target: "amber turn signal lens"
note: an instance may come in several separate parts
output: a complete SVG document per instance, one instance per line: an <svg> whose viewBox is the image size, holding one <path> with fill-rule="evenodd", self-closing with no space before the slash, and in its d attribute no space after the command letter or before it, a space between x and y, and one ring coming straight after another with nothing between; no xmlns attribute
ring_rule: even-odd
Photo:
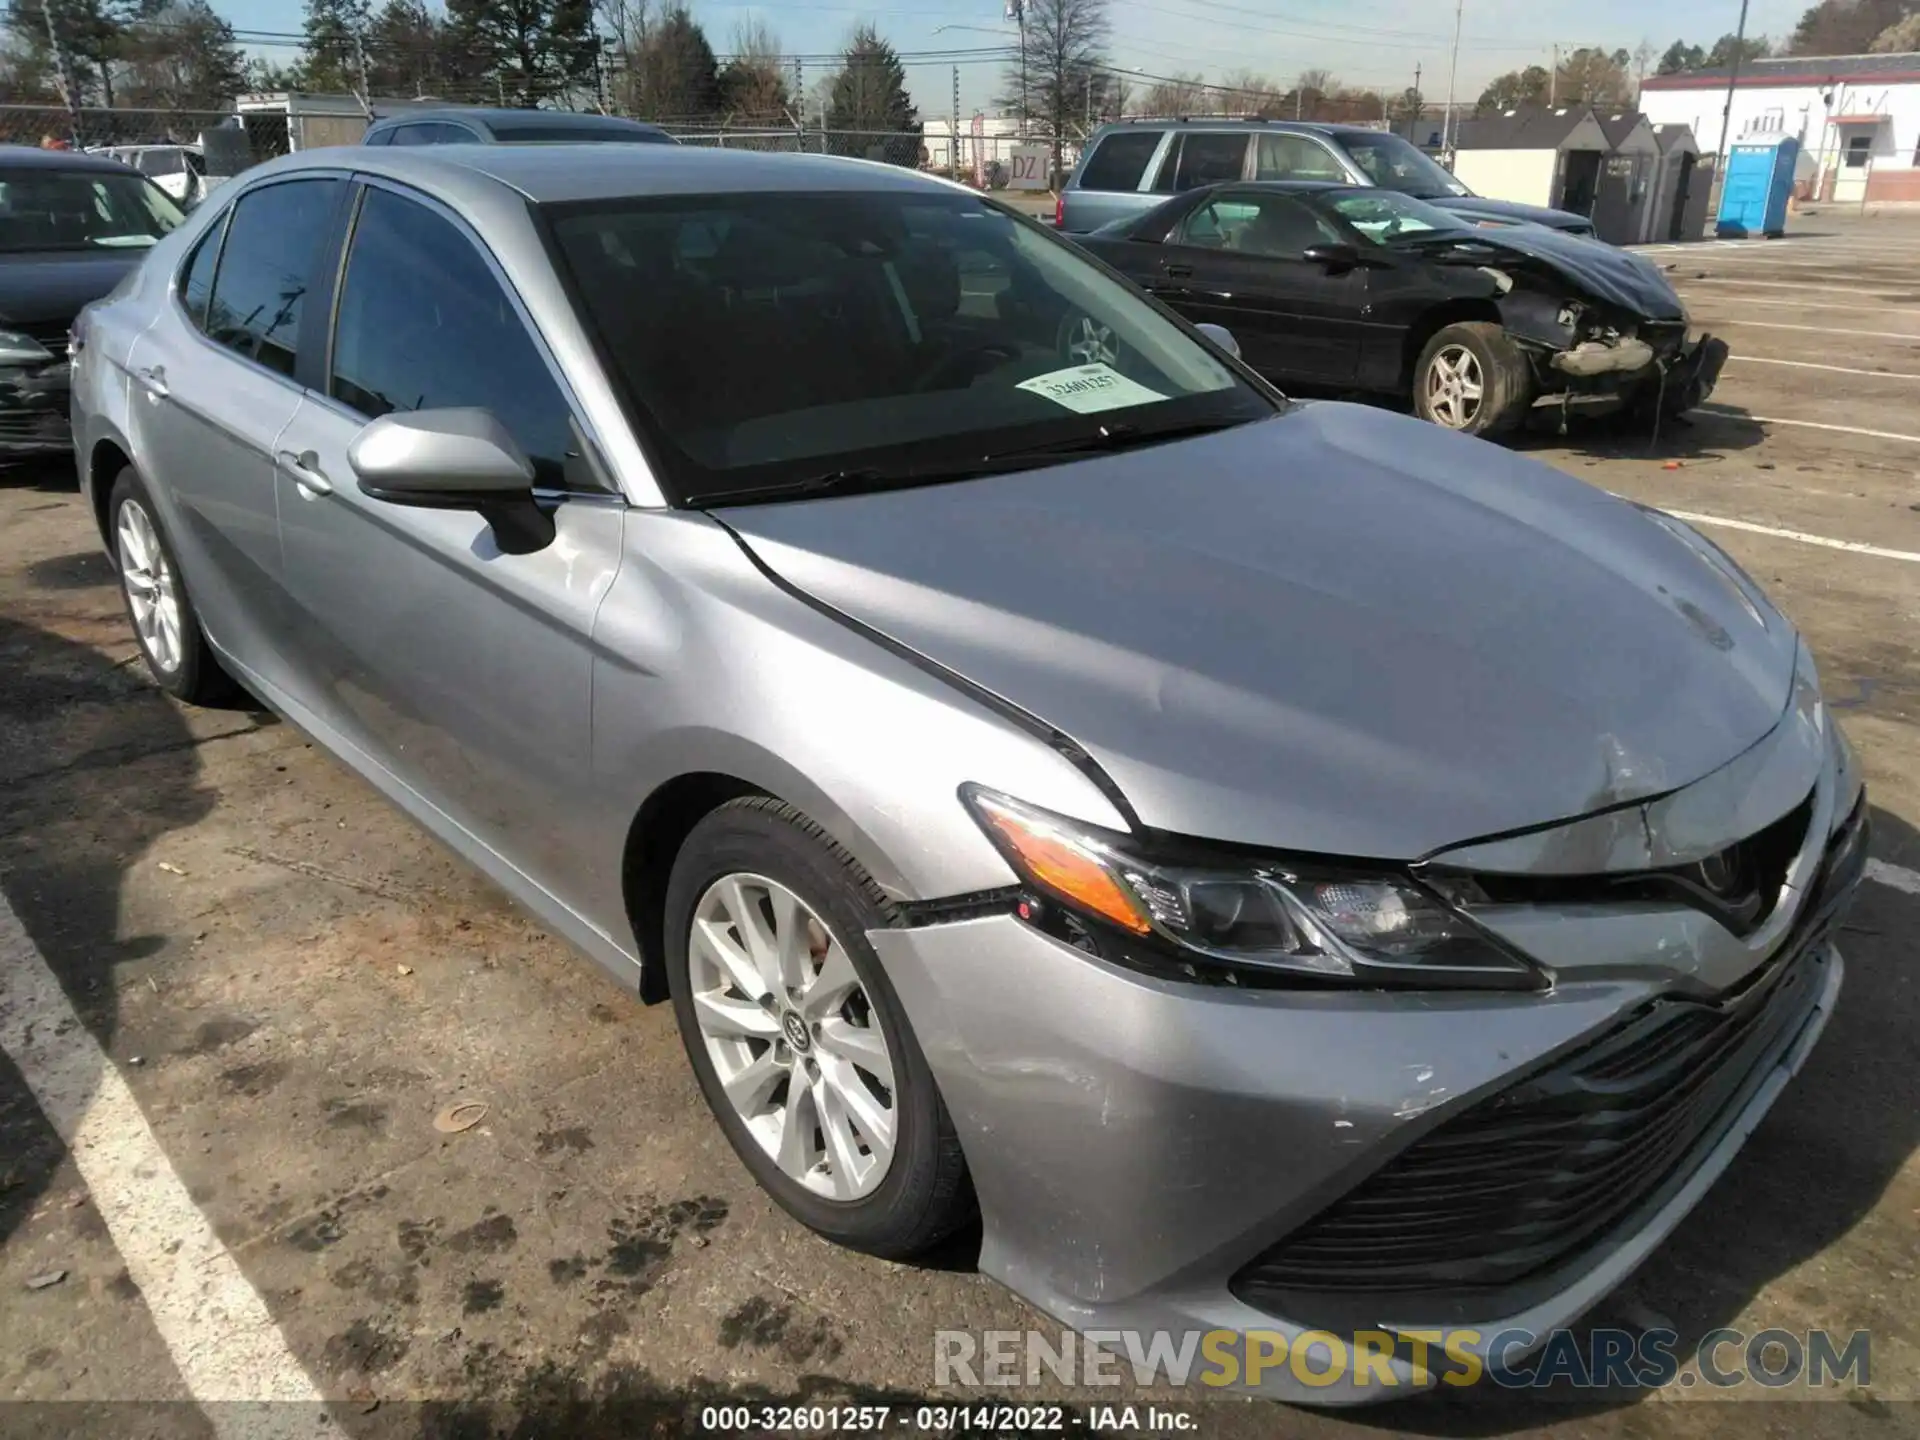
<svg viewBox="0 0 1920 1440"><path fill-rule="evenodd" d="M1148 934L1151 927L1140 906L1102 862L1077 843L1041 822L995 803L985 795L976 795L975 804L1020 870L1035 884L1135 934Z"/></svg>

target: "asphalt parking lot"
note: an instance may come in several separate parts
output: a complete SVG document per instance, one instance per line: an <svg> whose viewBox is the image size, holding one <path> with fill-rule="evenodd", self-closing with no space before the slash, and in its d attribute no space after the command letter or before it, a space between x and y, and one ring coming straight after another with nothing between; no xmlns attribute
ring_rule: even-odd
<svg viewBox="0 0 1920 1440"><path fill-rule="evenodd" d="M774 1210L704 1112L667 1007L644 1008L531 922L285 724L251 712L181 709L147 683L105 558L68 472L38 467L0 473L0 886L32 949L0 936L0 1402L2 1432L197 1435L277 1431L366 1437L679 1433L715 1401L916 1403L933 1393L933 1332L1040 1326L1022 1303L973 1272L965 1243L911 1269L834 1250ZM1590 1323L1677 1329L1689 1344L1719 1326L1873 1332L1871 1385L1754 1412L1683 1389L1666 1394L1451 1392L1337 1417L1224 1398L1192 1405L1200 1435L1541 1434L1629 1437L1762 1429L1797 1435L1920 1435L1920 1089L1913 1066L1920 1027L1920 640L1920 217L1802 216L1788 240L1655 249L1699 320L1735 351L1710 408L1654 437L1598 427L1523 436L1521 448L1590 482L1685 515L1739 559L1811 638L1830 697L1862 755L1874 802L1874 866L1844 938L1849 982L1823 1042L1733 1167L1681 1230ZM463 1101L487 1107L472 1127L443 1133L435 1118ZM253 1415L223 1403L262 1398L330 1401ZM60 983L35 987L33 951Z"/></svg>

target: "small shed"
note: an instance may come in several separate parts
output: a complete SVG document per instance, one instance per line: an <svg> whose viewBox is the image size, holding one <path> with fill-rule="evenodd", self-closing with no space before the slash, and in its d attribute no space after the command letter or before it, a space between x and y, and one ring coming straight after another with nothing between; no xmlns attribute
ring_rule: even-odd
<svg viewBox="0 0 1920 1440"><path fill-rule="evenodd" d="M1655 179L1661 152L1655 132L1644 116L1634 111L1596 111L1594 117L1606 141L1591 215L1597 236L1617 245L1637 243L1646 240L1655 194Z"/></svg>
<svg viewBox="0 0 1920 1440"><path fill-rule="evenodd" d="M1471 119L1458 127L1454 172L1474 192L1486 197L1592 215L1597 196L1602 162L1611 146L1606 132L1590 106L1529 107Z"/></svg>
<svg viewBox="0 0 1920 1440"><path fill-rule="evenodd" d="M1703 167L1697 139L1690 126L1683 124L1655 125L1654 135L1661 151L1654 181L1654 197L1648 213L1649 224L1645 239L1658 243L1703 239L1711 194L1713 174L1711 162Z"/></svg>

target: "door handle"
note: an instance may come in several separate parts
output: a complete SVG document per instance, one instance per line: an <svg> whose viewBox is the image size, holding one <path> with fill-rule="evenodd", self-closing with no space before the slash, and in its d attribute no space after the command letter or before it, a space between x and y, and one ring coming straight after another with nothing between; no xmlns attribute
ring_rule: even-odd
<svg viewBox="0 0 1920 1440"><path fill-rule="evenodd" d="M302 489L311 494L320 496L329 495L333 492L332 484L319 467L319 461L315 452L309 450L296 454L290 451L279 451L276 458L281 467L285 469Z"/></svg>
<svg viewBox="0 0 1920 1440"><path fill-rule="evenodd" d="M134 377L148 394L156 399L166 397L169 393L166 382L164 366L156 365L137 369L133 372Z"/></svg>
<svg viewBox="0 0 1920 1440"><path fill-rule="evenodd" d="M1193 268L1187 265L1171 264L1166 266L1164 272L1169 278L1178 279L1191 279L1194 273Z"/></svg>

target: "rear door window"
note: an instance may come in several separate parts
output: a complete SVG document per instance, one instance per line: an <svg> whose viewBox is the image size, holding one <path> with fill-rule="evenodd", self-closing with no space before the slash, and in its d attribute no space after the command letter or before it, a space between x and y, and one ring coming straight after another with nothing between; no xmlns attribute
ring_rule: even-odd
<svg viewBox="0 0 1920 1440"><path fill-rule="evenodd" d="M1100 142L1082 169L1077 188L1085 190L1127 192L1137 191L1164 132L1149 129L1112 132Z"/></svg>
<svg viewBox="0 0 1920 1440"><path fill-rule="evenodd" d="M1160 192L1171 193L1211 184L1241 180L1251 136L1244 132L1210 132L1190 131L1178 136L1177 148L1169 153L1163 162L1155 189Z"/></svg>
<svg viewBox="0 0 1920 1440"><path fill-rule="evenodd" d="M305 297L313 284L321 255L328 245L342 182L331 177L270 184L239 198L232 214L213 283L205 329L210 338L283 375L293 376Z"/></svg>

